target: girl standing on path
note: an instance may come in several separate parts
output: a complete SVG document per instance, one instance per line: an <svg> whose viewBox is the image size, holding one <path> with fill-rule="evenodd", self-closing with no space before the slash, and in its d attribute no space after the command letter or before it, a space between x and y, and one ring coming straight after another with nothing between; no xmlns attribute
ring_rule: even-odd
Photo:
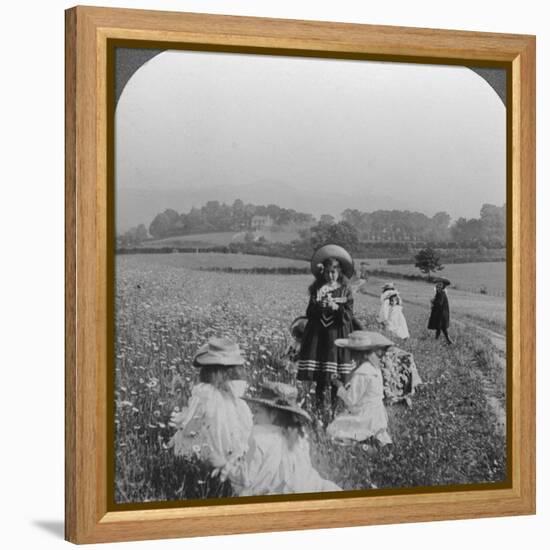
<svg viewBox="0 0 550 550"><path fill-rule="evenodd" d="M385 328L388 322L389 314L389 295L395 292L395 287L393 283L389 282L384 284L380 297L380 307L377 318L378 322L382 324Z"/></svg>
<svg viewBox="0 0 550 550"><path fill-rule="evenodd" d="M438 339L442 331L448 344L451 345L453 343L448 334L448 330L450 322L450 314L449 303L446 291L446 288L451 282L447 279L442 278L437 281L435 288L435 294L431 301L431 312L428 324L428 330L436 330L435 338Z"/></svg>
<svg viewBox="0 0 550 550"><path fill-rule="evenodd" d="M377 319L385 328L392 332L401 339L406 339L410 336L405 318L403 314L401 298L393 283L386 283L383 287L380 299L381 304Z"/></svg>
<svg viewBox="0 0 550 550"><path fill-rule="evenodd" d="M404 340L410 337L406 320L404 316L401 298L398 292L394 291L388 295L389 307L389 311L387 325L388 330L400 338Z"/></svg>
<svg viewBox="0 0 550 550"><path fill-rule="evenodd" d="M335 376L345 382L352 367L349 352L345 349L336 347L334 342L338 338L346 338L352 330L353 314L353 296L348 279L353 275L354 269L353 260L346 250L336 245L325 245L316 251L311 261L311 268L315 279L309 288L310 299L306 314L308 320L304 331L299 358L297 380L316 382L315 394L317 409L324 412L325 408L326 390L330 385L331 378ZM336 403L336 391L334 388L331 393L333 408Z"/></svg>

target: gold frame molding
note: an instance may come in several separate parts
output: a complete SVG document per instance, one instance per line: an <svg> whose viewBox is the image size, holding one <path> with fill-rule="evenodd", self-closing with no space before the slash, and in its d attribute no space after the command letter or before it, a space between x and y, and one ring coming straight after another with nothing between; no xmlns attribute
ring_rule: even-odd
<svg viewBox="0 0 550 550"><path fill-rule="evenodd" d="M87 7L79 6L66 11L66 444L65 538L75 544L300 529L528 514L535 514L535 40L533 36L227 16ZM109 306L112 302L112 188L109 184L109 118L114 104L107 77L113 42L130 41L140 48L145 44L162 44L166 48L250 52L286 55L440 63L506 68L508 76L508 397L508 450L510 479L506 486L393 494L339 498L319 497L256 502L216 503L197 506L113 511L109 504L108 478L109 392L108 376L113 320Z"/></svg>

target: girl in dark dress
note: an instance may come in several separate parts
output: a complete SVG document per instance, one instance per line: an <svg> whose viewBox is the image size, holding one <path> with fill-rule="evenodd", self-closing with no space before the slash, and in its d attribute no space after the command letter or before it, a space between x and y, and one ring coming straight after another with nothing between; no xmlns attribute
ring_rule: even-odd
<svg viewBox="0 0 550 550"><path fill-rule="evenodd" d="M442 331L448 344L452 344L453 343L449 337L448 330L450 319L450 315L449 304L445 288L449 283L441 281L436 283L435 291L435 295L431 302L432 303L430 316L428 324L428 329L436 331L435 338L438 339Z"/></svg>
<svg viewBox="0 0 550 550"><path fill-rule="evenodd" d="M304 331L298 363L298 380L316 382L315 398L318 409L324 410L326 388L331 387L331 379L336 376L346 384L352 367L349 349L335 347L335 339L346 338L352 330L353 312L353 295L347 278L342 271L341 261L332 256L326 258L318 265L315 273L316 279L309 288L310 299L306 314L308 321ZM332 391L331 398L333 409L336 403L336 391ZM350 267L353 271L353 262Z"/></svg>

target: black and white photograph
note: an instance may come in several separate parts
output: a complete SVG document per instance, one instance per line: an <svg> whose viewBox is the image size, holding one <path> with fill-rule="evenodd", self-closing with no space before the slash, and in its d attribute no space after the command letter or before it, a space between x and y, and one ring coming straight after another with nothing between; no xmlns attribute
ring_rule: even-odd
<svg viewBox="0 0 550 550"><path fill-rule="evenodd" d="M404 490L437 490L502 486L508 480L507 441L507 74L505 69L422 63L117 47L114 60L114 369L113 448L115 505L126 505L281 495L352 495Z"/></svg>

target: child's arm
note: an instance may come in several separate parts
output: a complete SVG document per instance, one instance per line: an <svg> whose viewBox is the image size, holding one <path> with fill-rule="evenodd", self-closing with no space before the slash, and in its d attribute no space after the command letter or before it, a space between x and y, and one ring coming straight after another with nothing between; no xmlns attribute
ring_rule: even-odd
<svg viewBox="0 0 550 550"><path fill-rule="evenodd" d="M262 443L251 434L249 441L249 446L246 453L227 463L222 470L221 475L222 479L229 479L235 491L238 495L265 494L267 488L272 487L278 471L276 457L269 453Z"/></svg>
<svg viewBox="0 0 550 550"><path fill-rule="evenodd" d="M342 323L351 323L353 316L353 305L354 303L353 294L350 288L347 288L344 295L345 300L341 303L338 303L338 307L337 314Z"/></svg>
<svg viewBox="0 0 550 550"><path fill-rule="evenodd" d="M203 412L202 407L202 403L200 398L195 390L191 397L189 401L188 406L178 413L172 413L171 420L179 430L184 429L190 423L192 419L198 416L201 416Z"/></svg>
<svg viewBox="0 0 550 550"><path fill-rule="evenodd" d="M306 316L310 319L320 319L323 309L321 302L317 301L316 296L312 293L306 312Z"/></svg>
<svg viewBox="0 0 550 550"><path fill-rule="evenodd" d="M234 456L221 468L220 477L222 481L228 478L238 494L240 492L249 485L249 474L250 466L256 464L258 460L258 450L255 444L253 436L251 436L249 440L249 446L246 452L238 456Z"/></svg>
<svg viewBox="0 0 550 550"><path fill-rule="evenodd" d="M367 388L368 381L367 376L356 373L352 378L348 384L339 386L337 394L344 403L346 407L351 411L359 404Z"/></svg>

